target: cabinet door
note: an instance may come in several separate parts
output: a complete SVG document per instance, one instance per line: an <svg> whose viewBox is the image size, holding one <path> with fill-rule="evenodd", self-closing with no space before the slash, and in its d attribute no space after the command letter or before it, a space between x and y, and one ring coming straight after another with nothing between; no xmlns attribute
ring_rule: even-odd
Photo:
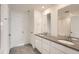
<svg viewBox="0 0 79 59"><path fill-rule="evenodd" d="M36 42L35 40L36 48L41 48L41 41L40 40L36 40Z"/></svg>
<svg viewBox="0 0 79 59"><path fill-rule="evenodd" d="M50 45L50 41L43 38L42 37L42 42L46 44Z"/></svg>
<svg viewBox="0 0 79 59"><path fill-rule="evenodd" d="M37 44L38 45L41 38L33 34L32 34L31 38L32 36L31 41L31 43L34 49L35 47L36 49ZM38 42L38 40L39 40L39 41Z"/></svg>
<svg viewBox="0 0 79 59"><path fill-rule="evenodd" d="M42 50L42 54L49 54L49 50L43 49Z"/></svg>
<svg viewBox="0 0 79 59"><path fill-rule="evenodd" d="M44 42L42 42L42 53L45 54L49 54L49 47L50 49L49 45Z"/></svg>
<svg viewBox="0 0 79 59"><path fill-rule="evenodd" d="M48 54L49 52L49 41L45 39L41 38L37 36L36 38L37 38L35 41L36 48L42 53L44 54Z"/></svg>
<svg viewBox="0 0 79 59"><path fill-rule="evenodd" d="M42 38L42 53L47 54L49 54L50 50L49 51L50 47L50 41Z"/></svg>
<svg viewBox="0 0 79 59"><path fill-rule="evenodd" d="M35 42L35 46L42 54L42 42L40 37L36 36Z"/></svg>
<svg viewBox="0 0 79 59"><path fill-rule="evenodd" d="M35 35L33 33L31 36L30 44L31 43L33 48L35 48Z"/></svg>
<svg viewBox="0 0 79 59"><path fill-rule="evenodd" d="M42 45L43 53L46 54L62 54L64 52L62 52L58 49L54 47L51 45L51 41L44 39L42 39Z"/></svg>
<svg viewBox="0 0 79 59"><path fill-rule="evenodd" d="M63 54L63 52L56 48L52 46L50 46L50 54Z"/></svg>
<svg viewBox="0 0 79 59"><path fill-rule="evenodd" d="M65 53L70 54L74 53L73 54L79 53L78 51L71 49L62 45L52 42L51 41L51 45L56 48L60 50Z"/></svg>
<svg viewBox="0 0 79 59"><path fill-rule="evenodd" d="M42 54L42 48L41 41L40 40L36 40L35 45L36 43L36 47Z"/></svg>

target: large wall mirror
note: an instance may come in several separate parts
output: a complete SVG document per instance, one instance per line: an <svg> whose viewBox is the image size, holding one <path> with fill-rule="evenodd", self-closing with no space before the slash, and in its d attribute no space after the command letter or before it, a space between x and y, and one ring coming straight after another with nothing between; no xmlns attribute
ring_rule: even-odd
<svg viewBox="0 0 79 59"><path fill-rule="evenodd" d="M73 4L68 6L67 6L63 8L58 11L58 35L60 36L64 36L68 37L69 36L79 38L79 4Z"/></svg>

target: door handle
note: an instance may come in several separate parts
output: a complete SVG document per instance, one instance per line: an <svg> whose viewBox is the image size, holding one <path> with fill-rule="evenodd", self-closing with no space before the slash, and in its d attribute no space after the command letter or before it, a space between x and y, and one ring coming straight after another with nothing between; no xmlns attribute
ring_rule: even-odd
<svg viewBox="0 0 79 59"><path fill-rule="evenodd" d="M8 35L11 36L11 34Z"/></svg>

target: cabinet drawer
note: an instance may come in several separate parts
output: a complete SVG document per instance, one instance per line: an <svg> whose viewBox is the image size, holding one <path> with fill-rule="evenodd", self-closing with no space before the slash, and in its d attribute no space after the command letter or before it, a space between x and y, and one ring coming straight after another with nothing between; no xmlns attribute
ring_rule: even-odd
<svg viewBox="0 0 79 59"><path fill-rule="evenodd" d="M43 42L42 45L42 49L48 50L49 51L50 46L47 44Z"/></svg>
<svg viewBox="0 0 79 59"><path fill-rule="evenodd" d="M35 40L41 40L41 38L37 36L35 36Z"/></svg>
<svg viewBox="0 0 79 59"><path fill-rule="evenodd" d="M64 52L65 53L69 53L70 54L75 53L79 53L79 52L70 48L63 46L63 45L52 42L51 41L51 45L56 48Z"/></svg>
<svg viewBox="0 0 79 59"><path fill-rule="evenodd" d="M35 48L35 43L36 37L33 33L31 39L30 43L32 44L33 48Z"/></svg>
<svg viewBox="0 0 79 59"><path fill-rule="evenodd" d="M41 47L41 43L42 44L40 40L35 40L35 43L36 47Z"/></svg>
<svg viewBox="0 0 79 59"><path fill-rule="evenodd" d="M36 40L35 43L37 49L42 53L42 44L40 40Z"/></svg>
<svg viewBox="0 0 79 59"><path fill-rule="evenodd" d="M42 49L42 54L49 54L49 51L45 49Z"/></svg>
<svg viewBox="0 0 79 59"><path fill-rule="evenodd" d="M50 44L50 41L43 38L42 37L42 42L44 42L46 44Z"/></svg>
<svg viewBox="0 0 79 59"><path fill-rule="evenodd" d="M56 48L51 46L50 49L50 54L63 54L63 52Z"/></svg>

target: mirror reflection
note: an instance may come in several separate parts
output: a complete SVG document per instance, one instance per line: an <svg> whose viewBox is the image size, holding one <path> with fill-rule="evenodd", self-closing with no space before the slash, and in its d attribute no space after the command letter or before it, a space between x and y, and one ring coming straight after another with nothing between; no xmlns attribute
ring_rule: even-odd
<svg viewBox="0 0 79 59"><path fill-rule="evenodd" d="M48 33L51 34L51 13L48 13L47 16L47 23Z"/></svg>
<svg viewBox="0 0 79 59"><path fill-rule="evenodd" d="M79 38L79 25L78 27L79 19L79 5L70 5L68 6L63 8L58 11L58 36L70 37Z"/></svg>

